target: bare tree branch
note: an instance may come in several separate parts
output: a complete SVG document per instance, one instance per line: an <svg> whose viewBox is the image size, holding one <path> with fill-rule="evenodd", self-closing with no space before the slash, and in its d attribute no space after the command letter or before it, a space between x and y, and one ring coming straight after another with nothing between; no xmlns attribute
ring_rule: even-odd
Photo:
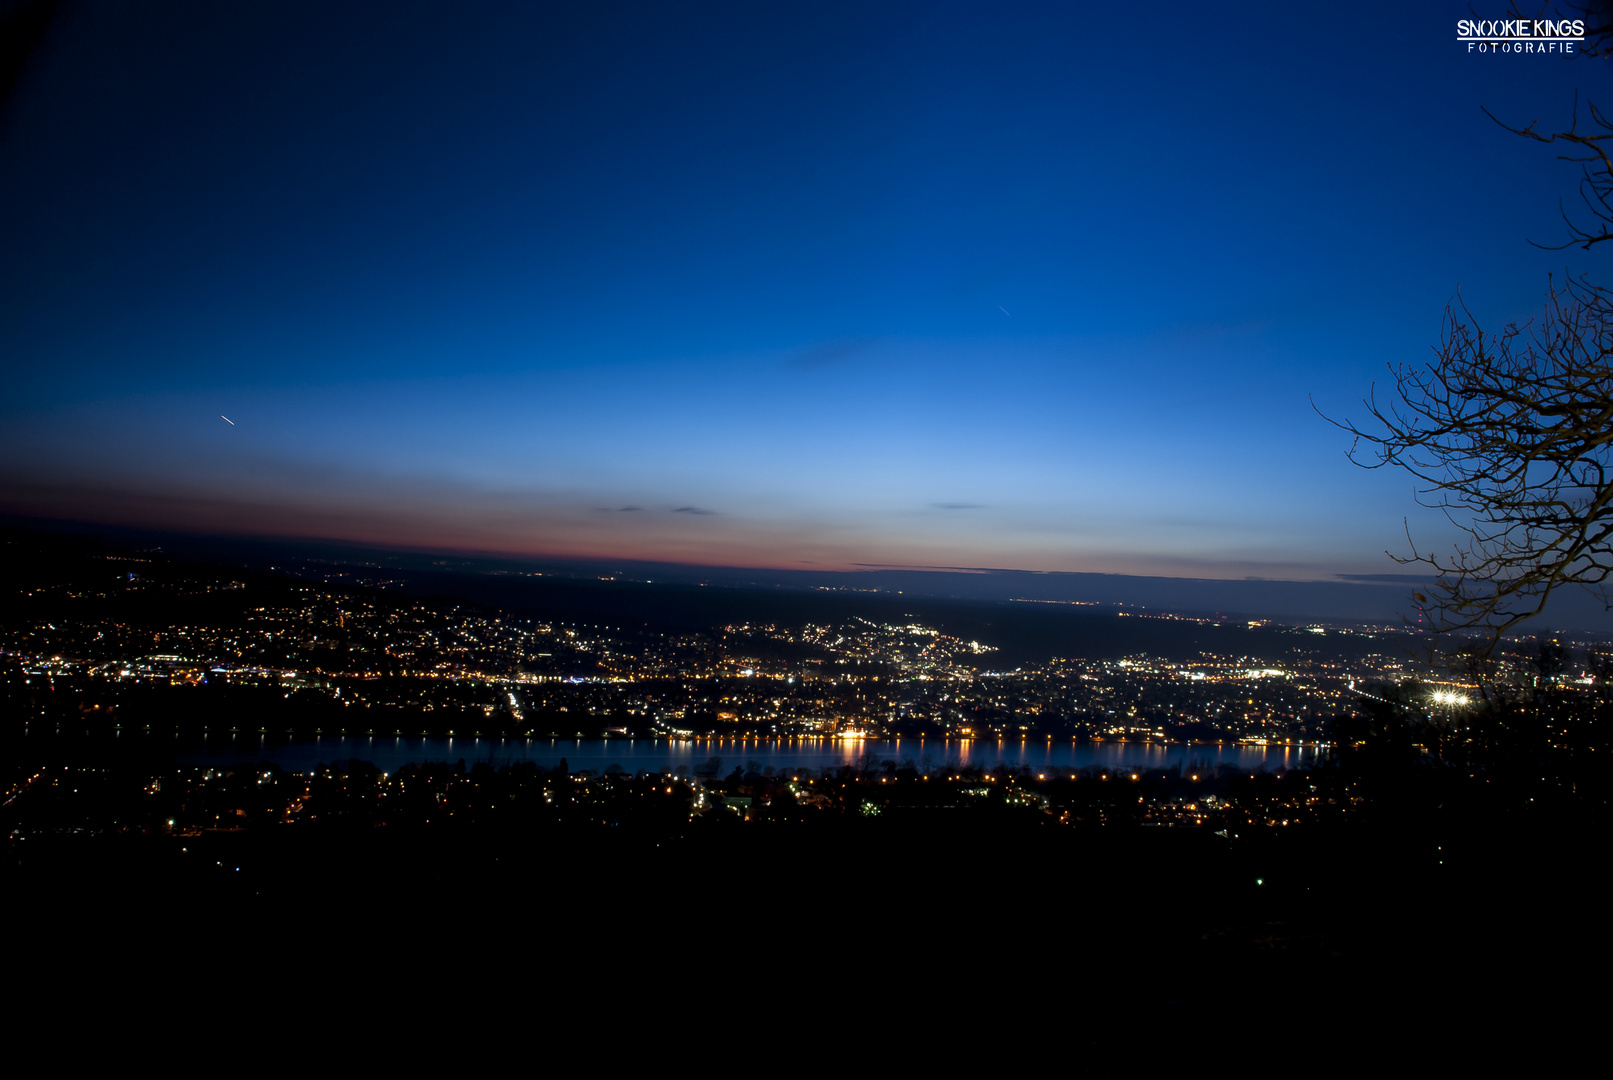
<svg viewBox="0 0 1613 1080"><path fill-rule="evenodd" d="M1395 397L1380 403L1375 384L1365 404L1377 426L1327 419L1352 435L1351 460L1367 469L1395 465L1419 481L1418 502L1441 511L1464 537L1447 553L1423 553L1407 534L1409 556L1391 556L1401 563L1426 565L1436 577L1430 595L1414 594L1432 630L1465 633L1467 642L1458 649L1470 662L1484 662L1507 631L1543 611L1552 592L1565 585L1583 586L1613 609L1613 304L1613 294L1583 277L1549 285L1542 318L1488 334L1460 298L1448 308L1434 361L1424 366L1391 365ZM1591 217L1583 224L1561 209L1569 240L1550 249L1595 247L1613 238L1613 118L1577 96L1568 129L1542 133L1538 120L1518 128L1484 112L1511 133L1566 150L1559 157L1580 167L1580 194ZM1613 0L1585 0L1564 4L1512 0L1509 18L1537 20L1565 11L1584 23L1582 55L1613 58Z"/></svg>
<svg viewBox="0 0 1613 1080"><path fill-rule="evenodd" d="M1449 554L1412 552L1396 562L1427 565L1436 576L1431 598L1417 593L1434 631L1478 631L1486 654L1510 628L1542 611L1551 592L1564 585L1583 585L1608 603L1607 583L1613 571L1613 294L1582 279L1549 288L1541 319L1488 334L1461 300L1448 309L1435 360L1425 366L1391 365L1397 400L1381 404L1375 392L1364 402L1378 427L1363 428L1351 421L1330 421L1352 435L1351 461L1368 469L1396 465L1420 481L1419 503L1442 511L1465 537Z"/></svg>
<svg viewBox="0 0 1613 1080"><path fill-rule="evenodd" d="M1559 159L1579 164L1581 170L1580 195L1595 219L1588 228L1575 222L1563 207L1561 213L1571 237L1566 243L1547 246L1531 241L1535 246L1551 250L1579 247L1588 250L1597 244L1613 238L1613 161L1608 148L1613 144L1613 123L1592 103L1586 102L1591 127L1589 131L1581 131L1579 102L1576 94L1572 123L1567 131L1543 134L1537 130L1538 120L1520 128L1511 127L1485 109L1486 114L1507 131L1545 144L1562 143L1579 150L1559 155Z"/></svg>

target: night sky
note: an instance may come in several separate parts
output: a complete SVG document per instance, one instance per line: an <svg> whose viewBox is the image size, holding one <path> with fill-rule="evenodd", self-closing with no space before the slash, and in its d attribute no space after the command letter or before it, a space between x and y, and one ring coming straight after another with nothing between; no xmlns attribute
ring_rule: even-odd
<svg viewBox="0 0 1613 1080"><path fill-rule="evenodd" d="M1360 399L1389 362L1426 360L1457 288L1490 327L1537 312L1549 272L1598 270L1600 256L1530 247L1565 238L1557 200L1575 198L1576 171L1485 117L1562 126L1579 93L1613 106L1606 60L1471 55L1453 39L1470 5L696 4L305 4L275 3L66 4L19 78L0 132L0 508L12 514L213 533L319 537L412 547L766 567L947 566L1299 579L1396 572L1384 551L1447 536L1414 502L1410 478L1350 466L1347 438L1311 410L1361 417Z"/></svg>

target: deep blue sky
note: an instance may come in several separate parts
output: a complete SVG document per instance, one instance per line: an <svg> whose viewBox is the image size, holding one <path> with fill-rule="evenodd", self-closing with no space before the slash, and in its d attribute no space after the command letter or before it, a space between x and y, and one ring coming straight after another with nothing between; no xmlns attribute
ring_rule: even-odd
<svg viewBox="0 0 1613 1080"><path fill-rule="evenodd" d="M14 513L209 531L332 537L387 544L780 567L880 564L1303 578L1393 572L1405 515L1425 544L1445 535L1415 508L1408 478L1352 468L1345 438L1308 405L1350 415L1387 362L1426 359L1457 288L1492 326L1536 311L1548 272L1599 270L1594 257L1529 247L1564 236L1556 200L1574 197L1575 171L1485 118L1564 123L1578 91L1613 106L1609 65L1584 58L1471 56L1453 40L1464 3L1356 5L648 4L642 6L274 3L69 4L24 74L0 135L0 508Z"/></svg>

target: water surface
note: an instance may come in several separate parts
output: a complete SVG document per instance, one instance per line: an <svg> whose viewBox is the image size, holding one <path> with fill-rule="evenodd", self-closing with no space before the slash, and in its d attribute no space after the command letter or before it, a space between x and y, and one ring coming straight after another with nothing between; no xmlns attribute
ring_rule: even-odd
<svg viewBox="0 0 1613 1080"><path fill-rule="evenodd" d="M564 759L570 769L602 771L615 764L628 772L692 769L720 757L724 773L755 763L757 768L819 770L891 760L929 771L953 765L990 767L1002 763L1045 771L1077 770L1095 766L1117 769L1207 768L1229 763L1252 770L1301 767L1315 759L1314 747L1105 741L950 739L917 738L849 740L801 738L565 739L326 737L306 741L280 742L244 734L211 739L176 752L175 760L184 764L218 765L246 761L269 761L292 773L307 771L317 764L358 758L389 772L420 761L487 762L497 767L526 761L551 769Z"/></svg>

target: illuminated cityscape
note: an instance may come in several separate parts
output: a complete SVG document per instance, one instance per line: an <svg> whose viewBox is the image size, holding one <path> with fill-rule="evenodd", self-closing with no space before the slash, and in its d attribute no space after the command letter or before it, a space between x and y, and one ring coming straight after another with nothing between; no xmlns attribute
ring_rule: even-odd
<svg viewBox="0 0 1613 1080"><path fill-rule="evenodd" d="M1165 992L1210 1008L1228 992L1257 999L1269 991L1270 949L1305 969L1333 971L1343 955L1388 958L1411 945L1385 896L1383 869L1423 890L1468 889L1501 844L1513 859L1559 857L1603 783L1611 662L1599 638L1518 639L1487 685L1513 685L1542 726L1527 778L1495 759L1483 716L1508 706L1413 660L1402 628L1093 609L1060 616L1091 622L1096 655L1026 658L977 629L982 609L1010 640L1024 605L930 605L903 619L904 599L854 591L825 598L799 621L726 620L703 628L658 623L674 591L637 592L638 618L599 623L490 608L451 595L480 585L487 573L438 576L424 597L405 573L356 581L362 569L285 556L268 566L235 566L14 532L5 546L20 587L0 624L0 682L10 760L3 801L12 868L70 912L111 857L137 882L142 903L270 912L293 906L308 881L343 902L463 911L536 889L543 918L635 920L635 875L654 875L656 919L771 921L780 909L708 902L714 864L733 866L734 881L790 883L808 867L839 866L808 893L831 911L858 901L903 910L953 897L911 924L970 922L973 913L1021 910L983 880L960 886L949 869L987 853L1017 868L1048 866L1092 919L1141 918L1173 929L1142 947L1124 936L1088 955L1109 964L1141 951L1170 975ZM1473 831L1448 807L1470 805L1485 819L1521 803L1525 817ZM1112 652L1120 625L1159 636L1156 650ZM567 581L595 598L638 587L628 581ZM891 859L920 858L922 867L891 878ZM580 875L555 892L554 859ZM1533 821L1558 822L1544 845Z"/></svg>
<svg viewBox="0 0 1613 1080"><path fill-rule="evenodd" d="M1604 2L1542 0L1542 6L1188 4L642 3L3 0L0 11L0 830L16 1030L69 1021L77 1041L143 1060L111 1027L132 1017L168 1060L238 1061L246 1042L340 1019L384 1050L446 1042L465 1059L515 1017L569 1060L703 1022L783 1061L800 1029L820 1039L909 1017L1054 1042L1088 1016L1281 1023L1329 1036L1382 1029L1521 1031L1531 1008L1565 1031L1590 1031L1606 938L1600 876L1613 792L1613 111L1602 98L1613 42ZM712 1056L686 1035L656 1063ZM578 1018L615 1026L596 1043Z"/></svg>
<svg viewBox="0 0 1613 1080"><path fill-rule="evenodd" d="M1354 709L1368 688L1431 678L1409 658L1393 626L1281 626L1264 619L1237 623L1175 615L1095 614L1213 628L1227 640L1227 653L1200 651L1192 656L1045 657L1005 669L999 647L915 621L895 624L853 614L836 624L732 623L684 632L534 619L446 600L268 576L253 580L207 575L156 556L92 555L82 564L90 582L30 588L5 624L0 644L24 682L24 732L56 731L64 716L89 716L105 731L145 730L152 712L198 718L209 695L232 694L276 715L253 728L228 719L207 719L206 729L273 733L618 737L868 737L1108 739L1312 745L1326 740L1325 720ZM195 622L166 623L177 603Z"/></svg>
<svg viewBox="0 0 1613 1080"><path fill-rule="evenodd" d="M1477 707L1479 689L1419 664L1398 628L1096 611L1081 616L1097 628L1093 656L1034 655L1007 667L1001 647L908 617L900 622L855 613L874 602L836 597L837 622L728 622L699 629L669 629L652 621L662 595L650 591L636 601L651 619L635 627L536 618L440 596L412 597L398 578L377 586L345 584L347 570L284 558L274 572L224 569L159 555L88 550L60 556L25 588L1 626L10 738L223 740L242 753L254 735L262 749L311 737L486 741L521 750L585 740L680 748L651 769L695 777L702 746L715 758L759 746L805 748L839 757L833 766L941 778L948 766L1080 773L1074 748L1151 748L1176 755L1173 775L1193 771L1194 747L1282 752L1284 767L1317 762L1336 750L1340 726L1398 702L1421 712L1435 733ZM1492 679L1550 687L1565 719L1599 707L1609 667L1602 642L1558 637L1538 645L1524 642L1502 658ZM1122 618L1132 627L1194 628L1210 638L1119 656L1104 629ZM826 772L825 764L791 758L750 773ZM33 540L18 533L10 550L25 560ZM1579 737L1558 725L1552 741L1566 749ZM1227 767L1204 755L1205 783ZM590 581L595 591L626 588L612 581ZM1085 770L1126 770L1120 759ZM1039 766L1024 751L1042 748Z"/></svg>

